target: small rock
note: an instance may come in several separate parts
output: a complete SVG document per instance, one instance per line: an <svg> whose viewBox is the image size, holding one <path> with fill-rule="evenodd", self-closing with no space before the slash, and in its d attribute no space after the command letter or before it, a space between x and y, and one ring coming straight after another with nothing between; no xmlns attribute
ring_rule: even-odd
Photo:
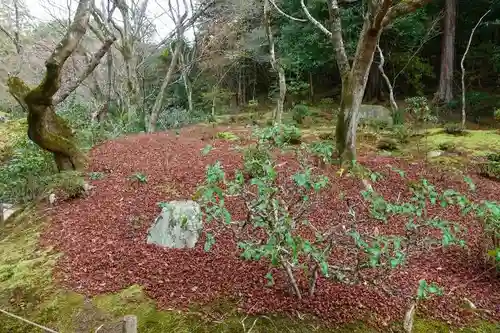
<svg viewBox="0 0 500 333"><path fill-rule="evenodd" d="M86 182L83 184L83 188L86 196L87 194L88 196L89 192L96 186L94 186Z"/></svg>
<svg viewBox="0 0 500 333"><path fill-rule="evenodd" d="M12 204L4 203L0 203L0 214L1 214L0 218L0 222L5 221L13 214L19 209L17 208L15 208Z"/></svg>
<svg viewBox="0 0 500 333"><path fill-rule="evenodd" d="M56 202L56 198L57 199L55 194L53 193L51 193L48 198L49 203L52 205Z"/></svg>
<svg viewBox="0 0 500 333"><path fill-rule="evenodd" d="M430 151L427 153L427 157L429 158L433 158L438 157L442 155L443 155L444 151L438 150L434 151Z"/></svg>

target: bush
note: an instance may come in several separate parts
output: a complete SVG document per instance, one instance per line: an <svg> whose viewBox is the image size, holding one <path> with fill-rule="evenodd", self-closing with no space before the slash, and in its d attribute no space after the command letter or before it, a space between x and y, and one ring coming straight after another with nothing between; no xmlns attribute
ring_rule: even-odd
<svg viewBox="0 0 500 333"><path fill-rule="evenodd" d="M487 155L487 160L495 162L500 162L500 152L495 152L497 153L492 153Z"/></svg>
<svg viewBox="0 0 500 333"><path fill-rule="evenodd" d="M258 139L260 143L271 143L276 146L281 147L288 144L300 144L301 140L301 134L300 129L292 125L281 124L266 128L257 130L254 134Z"/></svg>
<svg viewBox="0 0 500 333"><path fill-rule="evenodd" d="M433 115L431 110L425 97L414 97L405 99L406 104L407 102L406 112L410 114L414 117L417 122L424 123L431 123L437 121L437 117Z"/></svg>
<svg viewBox="0 0 500 333"><path fill-rule="evenodd" d="M492 116L495 109L500 106L497 96L490 94L486 92L478 91L471 91L466 93L466 107L469 115L477 122L484 117L488 118Z"/></svg>
<svg viewBox="0 0 500 333"><path fill-rule="evenodd" d="M349 283L356 282L361 270L366 269L386 272L406 264L412 257L411 252L426 250L430 241L443 247L465 246L465 242L459 237L464 233L457 224L434 215L432 206L460 206L464 215L471 213L471 206L466 197L452 190L439 191L424 178L409 185L412 196L406 200L388 201L371 187L361 192L361 197L368 203L373 223L387 223L388 218L395 215L405 219L407 232L400 235L386 235L372 232L372 228L358 228L352 206L345 200L349 210L343 230L335 223L325 229L317 229L305 218L321 199L321 192L328 184L329 179L325 176L314 172L314 168L302 160L296 173L285 178L278 177L277 160L273 159L262 164L262 173L258 178L248 179L238 170L231 176L226 174L220 162L207 166L205 182L197 189L207 224L217 224L215 228L210 228L214 233L206 232L204 249L209 252L216 241L217 234L225 229L230 230L238 241L236 245L244 260L265 261L270 267L265 277L271 287L274 283L274 273L280 270L279 279L284 278L290 285L296 297L300 299L307 295L314 296L318 277ZM246 216L245 220L236 219L227 208L225 198L237 198L245 203L237 215ZM332 265L332 253L352 253L352 260L339 261ZM383 175L372 173L368 177L374 182ZM308 283L296 283L299 274ZM340 237L351 240L344 242L335 242ZM429 239L429 235L440 235L435 238ZM430 293L436 288L431 284ZM288 185L283 187L283 180Z"/></svg>
<svg viewBox="0 0 500 333"><path fill-rule="evenodd" d="M270 164L271 157L268 151L263 147L259 145L255 145L247 148L243 151L243 168L246 175L251 178L255 178L263 176L265 172L263 166Z"/></svg>
<svg viewBox="0 0 500 333"><path fill-rule="evenodd" d="M335 135L332 131L328 132L320 133L318 136L319 139L325 141L335 141Z"/></svg>
<svg viewBox="0 0 500 333"><path fill-rule="evenodd" d="M495 120L500 122L500 107L498 110L497 108L494 112L494 116Z"/></svg>
<svg viewBox="0 0 500 333"><path fill-rule="evenodd" d="M304 118L310 115L310 113L309 109L306 105L298 104L299 105L295 105L292 110L292 117L294 121L298 124L302 124L304 120Z"/></svg>
<svg viewBox="0 0 500 333"><path fill-rule="evenodd" d="M412 133L410 129L407 126L403 125L392 126L392 134L395 140L396 139L400 144L405 144L409 142L411 137L412 137Z"/></svg>
<svg viewBox="0 0 500 333"><path fill-rule="evenodd" d="M500 153L492 153L494 154L489 154L486 161L480 164L479 165L479 173L483 176L493 179L495 179L500 180Z"/></svg>
<svg viewBox="0 0 500 333"><path fill-rule="evenodd" d="M381 150L393 151L398 149L398 143L395 139L386 137L382 137L378 142L377 144L377 148Z"/></svg>
<svg viewBox="0 0 500 333"><path fill-rule="evenodd" d="M454 151L456 149L456 145L452 142L448 141L449 142L444 142L439 144L438 147L439 150L450 152L450 151Z"/></svg>
<svg viewBox="0 0 500 333"><path fill-rule="evenodd" d="M66 171L64 172L57 173L51 176L47 177L47 182L46 186L44 190L44 194L48 195L55 192L57 199L70 199L74 198L79 197L85 194L87 190L85 181L81 172L75 171Z"/></svg>
<svg viewBox="0 0 500 333"><path fill-rule="evenodd" d="M361 121L361 124L370 128L376 131L380 131L385 130L390 127L390 125L389 121L381 119L365 119Z"/></svg>
<svg viewBox="0 0 500 333"><path fill-rule="evenodd" d="M320 159L323 164L330 164L334 161L333 157L335 150L335 145L330 141L316 141L318 142L314 142L309 145L309 149L312 155Z"/></svg>
<svg viewBox="0 0 500 333"><path fill-rule="evenodd" d="M26 203L34 200L40 196L45 190L48 183L50 183L50 178L56 171L55 164L51 154L41 149L24 135L19 141L15 142L11 149L10 155L4 163L0 165L0 201L16 204L17 203Z"/></svg>
<svg viewBox="0 0 500 333"><path fill-rule="evenodd" d="M395 111L393 111L391 116L393 121L393 125L403 125L405 120L404 114L405 114L404 110L400 109L399 109Z"/></svg>
<svg viewBox="0 0 500 333"><path fill-rule="evenodd" d="M446 134L455 135L462 135L466 134L466 132L464 128L458 123L449 123L444 125L444 131Z"/></svg>

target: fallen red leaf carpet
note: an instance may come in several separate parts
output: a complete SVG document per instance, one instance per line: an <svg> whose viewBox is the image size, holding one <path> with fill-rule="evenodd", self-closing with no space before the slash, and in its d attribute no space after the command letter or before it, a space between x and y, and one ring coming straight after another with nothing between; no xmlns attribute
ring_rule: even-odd
<svg viewBox="0 0 500 333"><path fill-rule="evenodd" d="M410 298L415 294L420 278L444 287L445 296L421 303L421 309L431 316L460 324L477 316L462 307L465 296L479 308L489 310L483 314L493 320L500 320L500 279L487 269L481 258L481 223L471 218L465 219L452 210L442 212L443 217L459 222L467 231L467 249L434 250L415 254L408 266L392 271L384 281L393 291L392 296L381 288L368 283L352 286L324 279L319 279L316 296L299 301L289 293L284 280L279 274L275 275L276 284L272 287L266 287L267 262L247 262L240 258L233 239L227 234L218 237L215 246L208 254L203 251L203 237L194 250L168 250L145 243L147 230L159 212L158 202L190 198L204 178L206 165L220 159L227 172L241 166L241 156L232 143L220 140L201 140L193 128L182 130L179 136L172 133L143 134L126 137L105 143L93 149L89 171L105 173L104 179L91 181L95 187L90 196L59 203L50 211L51 223L42 237L44 245L51 245L64 254L56 266L55 275L61 284L76 291L90 295L116 291L134 284L142 285L149 296L165 307L185 307L191 304L205 304L221 298L229 298L237 302L242 311L249 313L278 313L294 315L298 312L313 315L334 325L363 319L379 325L402 320ZM359 181L345 177L339 178L332 170L330 187L308 217L317 225L339 223L346 217L346 205L338 198L341 192L355 201L361 201ZM411 164L393 159L372 156L363 158L361 162L373 170L387 170L388 163L406 170L410 178L426 177L436 185L466 191L467 187L458 178L440 174L427 168L421 163ZM387 173L375 188L386 197L394 198L406 187L396 173ZM493 200L498 199L498 183L475 177L478 190L472 197ZM132 182L128 176L140 171L149 177L147 183ZM382 227L381 232L401 232L403 224L396 222ZM208 142L215 147L208 156L202 156L201 151ZM238 215L238 207L234 206L231 211Z"/></svg>

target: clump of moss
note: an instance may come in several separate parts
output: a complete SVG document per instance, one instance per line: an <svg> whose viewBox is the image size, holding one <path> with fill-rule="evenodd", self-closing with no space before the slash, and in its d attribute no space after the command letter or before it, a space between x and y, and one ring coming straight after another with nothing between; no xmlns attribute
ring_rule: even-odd
<svg viewBox="0 0 500 333"><path fill-rule="evenodd" d="M231 132L219 132L216 134L216 138L231 141L236 141L240 139L237 135Z"/></svg>
<svg viewBox="0 0 500 333"><path fill-rule="evenodd" d="M377 144L377 148L381 150L392 151L397 150L398 148L398 143L395 139L386 137L383 137L382 139L381 137Z"/></svg>

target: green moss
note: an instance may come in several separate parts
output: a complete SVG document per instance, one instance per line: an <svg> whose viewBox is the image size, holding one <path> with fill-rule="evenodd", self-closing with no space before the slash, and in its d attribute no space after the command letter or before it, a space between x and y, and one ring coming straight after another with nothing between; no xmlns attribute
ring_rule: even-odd
<svg viewBox="0 0 500 333"><path fill-rule="evenodd" d="M492 333L499 332L500 326L499 324L490 323L483 321L479 321L465 328L452 328L447 324L443 322L434 320L415 318L413 333L447 333L451 332L472 333Z"/></svg>
<svg viewBox="0 0 500 333"><path fill-rule="evenodd" d="M237 135L232 132L219 132L216 134L216 138L231 141L236 141L240 139Z"/></svg>
<svg viewBox="0 0 500 333"><path fill-rule="evenodd" d="M492 130L469 130L466 135L458 136L451 135L444 133L442 129L437 128L435 129L431 129L427 131L427 135L421 139L421 144L427 146L429 150L435 150L439 148L439 146L448 142L452 141L457 148L458 149L462 149L475 156L483 156L495 151L500 147L500 135L498 131Z"/></svg>

